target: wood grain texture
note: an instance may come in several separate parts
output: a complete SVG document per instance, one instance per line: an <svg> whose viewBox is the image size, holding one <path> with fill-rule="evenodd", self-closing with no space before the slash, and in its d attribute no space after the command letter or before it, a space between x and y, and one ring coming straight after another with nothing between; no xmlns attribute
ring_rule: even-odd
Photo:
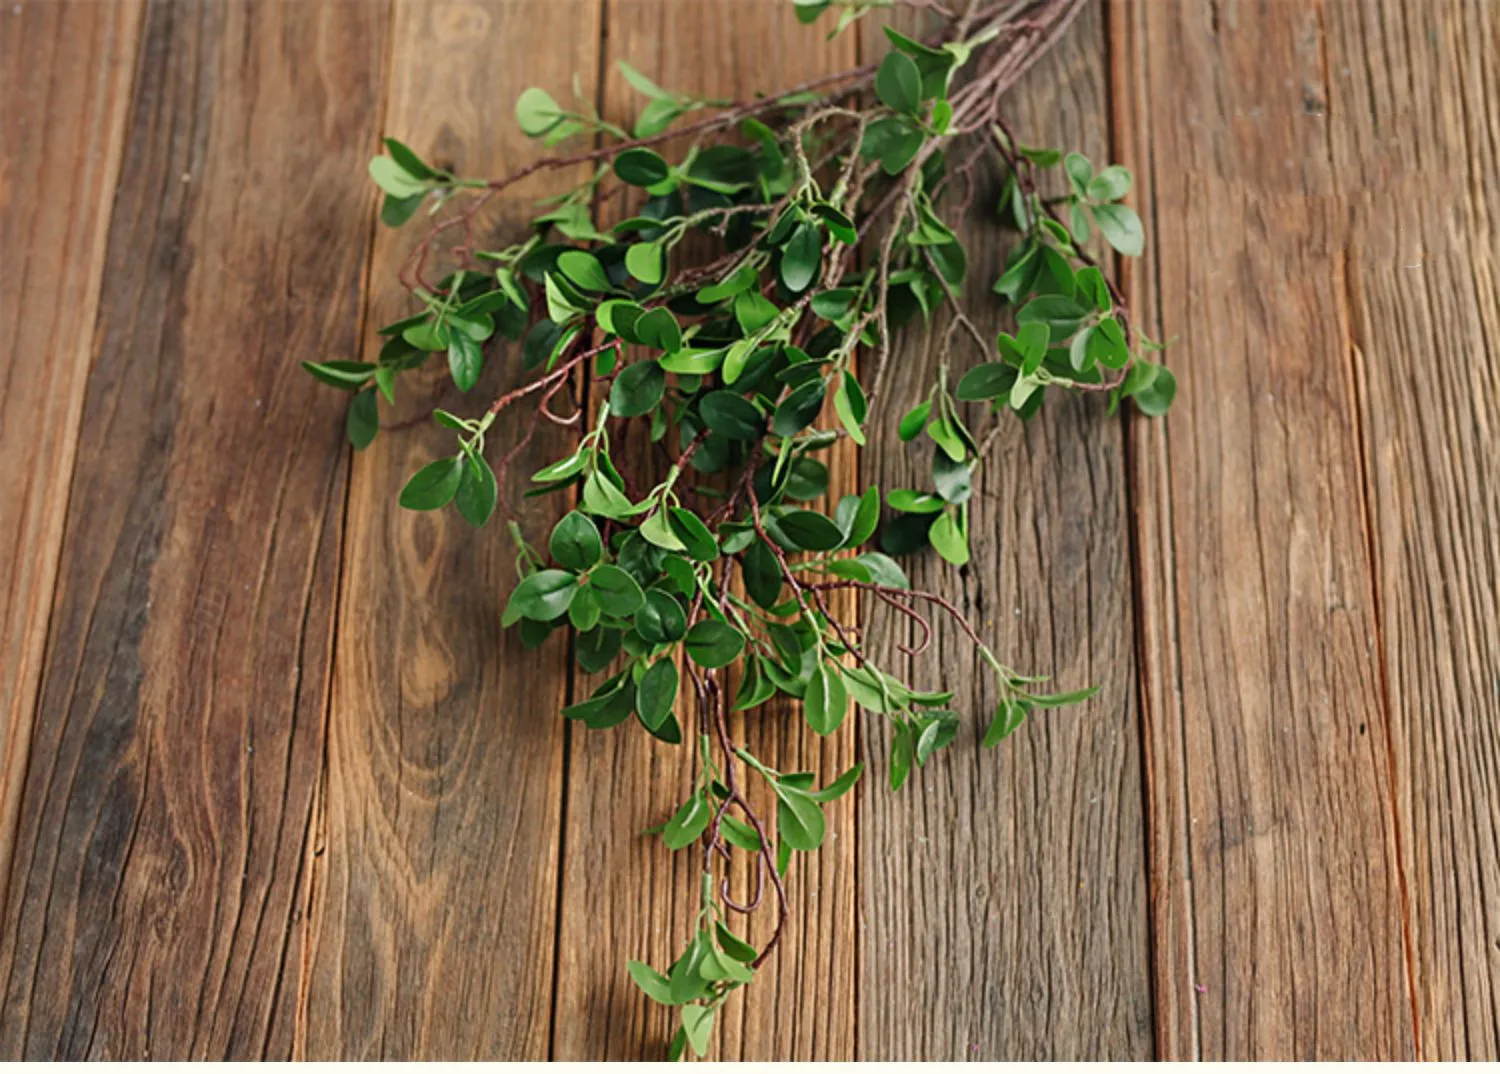
<svg viewBox="0 0 1500 1074"><path fill-rule="evenodd" d="M1349 192L1363 181L1334 151L1342 118L1329 112L1330 69L1319 4L1199 4L1162 2L1124 8L1114 53L1134 98L1122 140L1137 164L1152 242L1137 289L1148 330L1175 341L1169 356L1179 380L1178 406L1165 424L1133 423L1150 798L1158 1044L1163 1058L1399 1058L1413 1055L1414 1035L1403 926L1403 889L1395 820L1391 730L1383 693L1363 487L1360 422L1347 315Z"/></svg>
<svg viewBox="0 0 1500 1074"><path fill-rule="evenodd" d="M1423 1057L1450 1060L1500 1059L1500 580L1500 221L1500 7L1490 3L1366 4L1326 6L1321 25L1328 77L1327 109L1335 182L1349 206L1341 269L1344 294L1339 314L1361 404L1369 523L1389 706L1404 868L1409 890L1413 981Z"/></svg>
<svg viewBox="0 0 1500 1074"><path fill-rule="evenodd" d="M155 5L146 11L126 152L109 237L103 295L38 708L0 944L0 1053L35 1058L255 1057L278 1052L274 1004L296 946L294 897L320 752L344 468L334 401L309 389L295 356L353 347L369 197L350 198L342 177L359 168L371 138L385 23L378 5Z"/></svg>
<svg viewBox="0 0 1500 1074"><path fill-rule="evenodd" d="M121 158L141 11L139 2L105 5L81 1L20 5L0 19L0 228L0 430L0 456L8 460L0 484L0 726L0 878L8 871L40 677L43 652L104 267L105 244ZM4 920L4 886L0 883L0 920Z"/></svg>
<svg viewBox="0 0 1500 1074"><path fill-rule="evenodd" d="M860 1057L895 1060L1149 1058L1152 1046L1141 759L1137 718L1122 432L1099 398L1056 398L1024 426L1010 415L979 477L969 528L974 560L960 571L929 554L909 566L914 586L951 596L1004 658L1023 671L1052 675L1060 690L1099 683L1101 693L1085 705L1042 714L994 751L981 751L979 741L998 699L992 674L960 631L936 613L932 650L912 660L896 648L919 640L912 626L881 608L870 630L879 662L922 683L957 686L954 708L965 717L965 731L897 793L888 790L887 730L867 716L873 777L860 790ZM1007 119L1026 144L1075 146L1100 161L1108 157L1109 115L1101 11L1090 8L1055 49L1006 98ZM931 488L929 446L903 446L889 430L898 414L925 396L937 374L936 347L925 362L920 330L903 336L870 452L881 486ZM998 172L985 169L962 232L971 255L965 298L982 332L992 335L1002 327L991 288L1014 237L995 220ZM978 361L970 349L953 355L954 377ZM992 419L973 406L970 427L984 430Z"/></svg>
<svg viewBox="0 0 1500 1074"><path fill-rule="evenodd" d="M606 732L574 731L570 758L554 1052L557 1059L660 1058L675 1027L672 1013L649 1002L624 971L628 958L667 967L687 942L698 905L700 860L694 852L668 853L655 838L633 834L668 817L690 788L692 758L687 750L661 746L631 724ZM788 882L793 911L779 949L750 986L726 1005L717 1022L711 1057L729 1060L848 1059L854 1053L854 830L852 797L828 808L829 839L816 855L798 855ZM722 97L748 96L854 65L853 35L832 42L797 23L790 5L774 0L612 0L608 6L606 116L618 121L633 115L642 102L613 67L623 58L669 89ZM813 770L828 781L854 763L852 726L824 741L803 729L798 707L767 707L735 727L752 752L785 771ZM855 486L851 457L831 461L833 487ZM769 908L746 929L752 942L760 943L769 932ZM684 700L677 715L695 721L692 705ZM775 816L770 802L760 801L762 816Z"/></svg>
<svg viewBox="0 0 1500 1074"><path fill-rule="evenodd" d="M442 361L398 386L398 406L382 415L387 428L355 463L350 497L320 848L312 884L314 938L297 1050L311 1058L424 1059L539 1059L548 1053L561 799L565 651L556 645L530 653L498 621L515 576L515 551L500 520L477 532L450 509L425 515L398 509L396 495L412 472L457 449L454 435L430 421L433 405L473 416L508 384L520 383L516 346L493 344L482 383L467 397L455 392ZM515 128L512 102L529 84L549 84L562 98L574 72L591 95L599 40L597 4L581 2L550 4L544 19L535 4L401 0L395 5L385 130L458 175L503 176L543 151ZM397 268L422 232L418 220L399 232L380 231L371 272L373 314L363 344L371 357L379 347L372 328L412 311L397 283ZM546 432L516 458L503 494L518 504L529 474L559 453L559 436ZM537 196L557 188L557 176L517 189L493 225L498 243L510 243ZM527 501L520 519L529 534L546 533L561 507L555 501ZM494 463L520 439L521 419L507 419L487 445Z"/></svg>

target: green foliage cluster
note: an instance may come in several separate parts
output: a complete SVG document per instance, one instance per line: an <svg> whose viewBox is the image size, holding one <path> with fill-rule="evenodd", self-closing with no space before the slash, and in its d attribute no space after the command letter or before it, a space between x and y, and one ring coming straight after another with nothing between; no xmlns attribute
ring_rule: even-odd
<svg viewBox="0 0 1500 1074"><path fill-rule="evenodd" d="M1125 168L1018 142L1001 121L996 102L1014 74L1017 28L1066 13L1054 0L957 18L929 42L886 29L891 48L877 65L741 104L677 96L626 65L621 68L646 101L631 132L604 122L587 102L566 108L540 87L523 92L514 111L522 131L550 146L587 135L601 146L545 160L503 180L460 179L390 139L369 170L385 195L381 218L396 227L425 211L439 214L402 273L419 309L385 328L376 361L307 363L312 376L353 393L346 426L353 446L365 449L379 433L379 396L393 402L399 377L441 355L458 390L473 391L487 361L506 356L523 381L471 418L438 409L433 418L456 435L454 453L422 467L399 494L402 507L425 512L451 506L477 527L498 511L507 469L543 418L578 429L570 450L531 475L528 496L558 495L572 504L538 550L511 522L520 576L502 616L530 647L567 633L577 665L599 683L563 715L599 731L632 721L660 741L694 747L699 762L686 798L656 833L670 850L698 849L703 859L702 910L685 950L664 973L634 961L629 972L645 994L680 1011L672 1052L704 1052L717 1008L753 977L779 936L788 908L782 879L796 854L816 851L826 836L823 806L852 789L863 764L819 787L816 773L779 771L732 740L730 715L791 697L814 734L836 734L856 706L890 721L890 786L895 789L959 736L952 689L921 689L861 648L858 629L835 614L829 594L854 589L930 632L933 611L953 616L993 674L996 702L980 741L991 748L1021 727L1032 711L1085 700L1093 689L1053 694L1001 662L951 601L911 587L900 560L930 549L957 567L971 559L970 506L987 445L1004 421L1033 417L1051 392L1094 391L1159 416L1176 390L1088 246L1095 234L1122 256L1139 256L1145 243ZM833 488L825 453L838 443L866 444L896 331L913 322L939 323L940 375L894 425L899 440L926 446L928 488ZM957 224L977 190L975 167L988 157L1002 169L997 219L1018 237L990 294L1013 315L1014 329L992 338L977 330L962 301L970 262ZM483 249L473 236L479 208L521 176L573 164L588 176L546 203L520 242ZM523 403L535 408L526 433L495 468L485 447L500 415ZM730 930L729 915L754 910L764 897L775 899L775 930L760 952ZM433 239L462 230L453 271L434 283L424 277ZM755 895L737 902L724 878L732 852L754 856ZM619 447L632 425L669 460L661 468ZM760 819L745 788L758 779L776 801L774 821ZM840 3L840 28L878 4ZM616 224L598 222L609 204L632 206ZM676 157L658 150L671 134L690 144ZM1065 194L1046 196L1048 172L1063 179ZM831 5L798 2L804 22Z"/></svg>

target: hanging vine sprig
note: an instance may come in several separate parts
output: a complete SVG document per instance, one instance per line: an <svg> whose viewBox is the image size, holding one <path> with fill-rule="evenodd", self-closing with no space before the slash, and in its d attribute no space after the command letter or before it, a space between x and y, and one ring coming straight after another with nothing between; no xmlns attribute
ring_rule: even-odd
<svg viewBox="0 0 1500 1074"><path fill-rule="evenodd" d="M432 417L455 434L455 452L420 469L399 494L402 506L424 512L451 506L477 527L502 510L499 492L543 421L573 432L567 452L530 475L530 495L565 497L572 506L536 549L512 517L518 578L501 619L531 647L568 633L578 667L603 681L562 715L600 732L631 721L661 741L692 746L697 765L684 797L654 834L672 851L696 849L702 864L701 905L682 955L662 970L630 962L637 986L678 1013L671 1054L704 1053L717 1011L773 954L790 911L785 876L796 854L817 851L827 833L823 807L852 789L865 766L832 776L780 770L733 738L731 715L789 696L815 735L837 734L855 706L889 722L892 789L956 740L962 724L949 688L923 688L880 663L830 596L845 591L899 615L918 632L908 658L928 651L936 613L950 618L991 674L993 707L979 741L990 748L1020 728L1034 711L1085 700L1094 688L1052 693L1004 663L951 599L913 588L899 560L930 550L959 568L970 561L970 504L988 447L1007 421L1030 418L1054 392L1102 393L1158 416L1172 403L1176 382L1132 319L1097 240L1124 257L1145 249L1126 168L1020 142L1001 114L1002 95L1078 14L1084 0L911 0L937 25L921 40L885 29L891 49L877 62L734 103L673 93L624 63L621 71L645 102L631 131L603 120L585 99L564 107L544 88L527 89L515 105L521 130L550 147L589 137L593 147L546 156L500 179L464 178L428 163L395 139L371 163L386 224L426 223L399 273L415 312L385 328L376 360L305 363L317 379L352 393L347 435L362 450L380 431L380 397L392 403L400 376L442 355L456 388L471 393L486 362L505 360L512 387L468 416L437 409ZM938 376L893 424L897 437L930 460L925 488L835 489L821 455L840 442L863 447L884 399L897 331L922 325ZM1017 236L988 300L1012 316L1013 328L990 338L964 300L970 258L954 226L984 188L975 175L987 160L1002 170L997 222ZM482 210L524 177L585 173L547 200L515 242L492 246ZM837 11L836 32L893 0L796 0L803 22ZM624 427L638 424L664 454L665 471L614 452ZM775 916L760 950L749 945L735 919L767 909ZM487 444L501 418L521 435L493 466ZM750 858L748 890L733 890L729 866L739 854ZM749 790L758 780L776 802L774 818L760 814ZM594 215L607 205L622 220L603 226Z"/></svg>

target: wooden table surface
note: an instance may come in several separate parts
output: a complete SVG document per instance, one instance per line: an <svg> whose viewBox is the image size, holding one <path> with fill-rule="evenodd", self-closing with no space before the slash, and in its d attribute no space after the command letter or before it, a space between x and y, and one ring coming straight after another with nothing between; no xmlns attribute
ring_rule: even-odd
<svg viewBox="0 0 1500 1074"><path fill-rule="evenodd" d="M827 41L776 0L364 0L337 3L23 0L0 9L0 1058L658 1056L670 1023L627 980L626 958L667 959L693 908L693 868L637 834L681 798L682 755L633 733L571 730L556 713L570 686L561 649L526 655L497 622L513 572L504 531L397 509L398 486L447 436L424 422L390 431L356 458L343 441L343 395L312 385L298 361L370 354L375 325L402 311L394 270L412 236L379 229L365 163L388 133L468 174L499 174L532 158L510 109L527 84L565 91L572 76L615 117L635 106L613 62L623 56L671 87L731 96L786 84L875 53L868 30ZM1032 143L1071 145L1133 166L1150 245L1124 282L1150 335L1167 339L1181 391L1168 421L1106 416L1096 399L1062 401L1004 436L974 511L981 553L966 572L923 563L919 579L956 594L1017 663L1104 688L983 756L968 735L899 795L882 789L884 732L874 723L816 743L778 715L756 722L759 748L833 772L867 751L877 775L832 813L834 839L799 872L789 944L724 1020L715 1054L730 1058L1497 1058L1500 1043L1500 1L1475 0L1110 0L1094 6L1010 97L1011 122ZM969 222L976 296L996 274L1005 243L984 205ZM958 639L940 636L941 657L976 717L989 698ZM913 461L889 438L861 455L862 476L902 484ZM910 389L931 374L910 339L900 379Z"/></svg>

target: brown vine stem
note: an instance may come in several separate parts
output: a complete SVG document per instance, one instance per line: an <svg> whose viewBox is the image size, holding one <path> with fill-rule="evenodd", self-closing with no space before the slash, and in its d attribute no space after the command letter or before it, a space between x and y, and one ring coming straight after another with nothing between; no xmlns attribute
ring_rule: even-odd
<svg viewBox="0 0 1500 1074"><path fill-rule="evenodd" d="M670 128L658 134L610 144L573 154L542 158L506 176L487 181L483 192L461 212L438 223L423 236L404 263L399 275L404 286L412 292L429 287L423 279L423 270L433 242L444 232L461 225L471 234L474 219L495 195L533 175L613 157L630 149L654 146L676 138L712 133L740 121L782 107L783 98L847 82L855 82L849 89L857 89L872 76L877 65L873 63L805 81L775 95L740 102L715 115L682 127Z"/></svg>

